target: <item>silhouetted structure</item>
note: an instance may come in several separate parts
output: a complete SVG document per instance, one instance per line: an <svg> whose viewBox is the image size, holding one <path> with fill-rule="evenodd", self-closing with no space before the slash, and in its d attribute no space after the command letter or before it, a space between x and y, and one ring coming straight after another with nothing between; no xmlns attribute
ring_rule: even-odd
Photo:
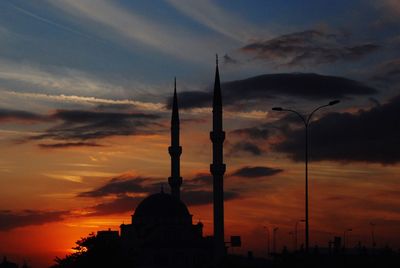
<svg viewBox="0 0 400 268"><path fill-rule="evenodd" d="M224 240L224 200L223 179L226 168L225 164L223 162L223 143L225 139L225 133L223 130L223 120L222 101L218 63L218 55L216 61L216 67L214 88L213 97L213 129L210 133L210 138L213 145L213 161L210 167L210 171L213 176L213 205L214 227L214 255L216 260L219 261L226 255L226 250Z"/></svg>
<svg viewBox="0 0 400 268"><path fill-rule="evenodd" d="M164 193L162 189L160 193L153 194L144 199L137 207L133 215L131 224L121 224L121 245L125 255L139 265L149 265L152 267L164 266L173 267L203 267L204 264L209 262L211 258L210 248L212 248L211 240L203 237L202 231L203 223L192 224L192 216L186 206L180 199L180 187L182 183L182 179L180 176L180 156L183 148L179 145L179 117L178 104L175 81L174 95L173 99L171 125L171 145L168 149L171 159L171 177L167 178L171 189L171 194Z"/></svg>
<svg viewBox="0 0 400 268"><path fill-rule="evenodd" d="M3 261L4 262L0 263L0 268L18 268L18 265L15 263L8 261L6 257L5 258L4 256Z"/></svg>
<svg viewBox="0 0 400 268"><path fill-rule="evenodd" d="M160 193L149 195L136 207L130 224L121 224L119 233L111 230L99 231L96 236L92 235L77 241L77 252L69 255L64 259L57 258L55 267L93 267L99 267L103 265L109 265L117 267L127 266L132 267L210 267L212 263L214 267L239 267L237 260L242 259L235 257L235 261L226 257L226 250L224 238L224 201L223 178L226 167L223 161L223 143L225 139L225 132L223 131L222 100L217 57L214 87L213 106L213 126L210 136L213 146L213 161L209 168L213 178L214 237L203 237L203 223L192 224L192 217L187 207L180 199L180 190L183 180L180 174L180 158L182 151L180 144L180 127L178 101L175 78L171 122L171 145L167 148L171 159L171 176L167 179L171 189L171 194L165 193L162 188ZM241 245L240 236L233 236L230 243L233 248Z"/></svg>
<svg viewBox="0 0 400 268"><path fill-rule="evenodd" d="M177 96L176 87L176 77L174 83L174 92L172 109L171 126L171 145L168 149L169 153L171 157L171 177L168 178L168 181L171 188L171 195L172 195L180 200L180 188L182 184L182 177L180 177L180 156L182 152L182 148L180 145L180 132L179 134L180 126L179 117Z"/></svg>

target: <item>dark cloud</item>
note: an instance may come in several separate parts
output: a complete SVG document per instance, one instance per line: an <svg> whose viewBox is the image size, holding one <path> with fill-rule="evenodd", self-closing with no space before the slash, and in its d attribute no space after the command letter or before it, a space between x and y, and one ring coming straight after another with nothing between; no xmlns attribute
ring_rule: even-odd
<svg viewBox="0 0 400 268"><path fill-rule="evenodd" d="M50 116L55 121L62 121L62 123L54 127L47 129L44 134L31 137L34 140L48 139L59 140L72 140L85 141L93 139L98 139L120 135L124 136L129 135L143 135L155 132L150 128L156 124L156 120L160 118L158 115L139 113L96 112L94 111L68 110L59 110Z"/></svg>
<svg viewBox="0 0 400 268"><path fill-rule="evenodd" d="M27 210L20 212L4 211L0 211L0 231L7 231L15 228L28 226L33 225L40 225L48 223L62 221L64 216L68 215L69 213L65 211L43 211Z"/></svg>
<svg viewBox="0 0 400 268"><path fill-rule="evenodd" d="M46 121L49 119L45 116L25 111L18 110L0 109L0 122L16 122L14 121L23 122L41 122Z"/></svg>
<svg viewBox="0 0 400 268"><path fill-rule="evenodd" d="M211 92L195 91L186 91L178 93L178 96L179 108L185 109L192 108L198 108L207 107L211 105L212 101L212 96L213 96ZM172 105L172 97L168 99L167 106L168 109L171 109Z"/></svg>
<svg viewBox="0 0 400 268"><path fill-rule="evenodd" d="M181 193L181 197L182 199L187 205L192 206L204 205L211 204L213 201L213 193L212 191L202 190L195 190L193 191L182 191ZM227 201L240 198L240 197L239 193L231 191L227 190L229 191L224 191L224 200Z"/></svg>
<svg viewBox="0 0 400 268"><path fill-rule="evenodd" d="M291 66L309 64L322 64L331 63L339 61L354 61L373 53L381 47L376 44L371 43L353 44L349 44L347 38L343 35L325 33L321 31L311 30L307 31L297 32L280 36L269 40L253 42L241 48L241 51L252 55L256 59L270 62L272 61Z"/></svg>
<svg viewBox="0 0 400 268"><path fill-rule="evenodd" d="M124 111L128 111L134 109L132 108L136 108L135 105L131 104L119 103L115 104L100 104L96 106L96 110L107 111L119 111L117 112Z"/></svg>
<svg viewBox="0 0 400 268"><path fill-rule="evenodd" d="M211 174L209 173L198 173L189 181L191 184L200 185L211 185L213 180L213 178Z"/></svg>
<svg viewBox="0 0 400 268"><path fill-rule="evenodd" d="M120 176L112 179L108 182L102 186L93 190L81 193L77 196L82 197L102 197L112 195L117 195L131 193L146 193L150 192L155 189L153 184L150 185L145 183L150 181L154 181L154 179L147 178L143 177L127 177L125 174Z"/></svg>
<svg viewBox="0 0 400 268"><path fill-rule="evenodd" d="M61 148L78 147L100 147L104 146L93 142L68 142L66 143L61 143L43 144L39 144L38 146L44 149L57 149Z"/></svg>
<svg viewBox="0 0 400 268"><path fill-rule="evenodd" d="M271 167L255 166L253 167L249 166L245 166L235 171L230 175L235 176L251 178L264 177L268 176L272 176L279 173L283 171L282 169L270 168Z"/></svg>
<svg viewBox="0 0 400 268"><path fill-rule="evenodd" d="M269 139L270 138L275 136L283 131L289 130L291 126L301 126L302 124L297 116L289 113L283 115L280 119L259 124L254 126L243 128L236 129L228 133L235 138L239 138L258 147L259 147L261 154L264 150L258 146L262 144L267 144Z"/></svg>
<svg viewBox="0 0 400 268"><path fill-rule="evenodd" d="M90 191L79 193L78 197L100 198L114 196L112 200L107 199L107 201L99 203L97 205L87 208L91 212L86 216L93 216L114 214L123 213L134 210L137 205L145 198L144 196L159 192L160 188L160 182L154 182L155 178L139 177L131 177L126 175L122 175L111 180L102 186ZM208 174L203 173L198 175L191 180L184 180L183 189L181 192L181 198L187 205L192 206L203 205L212 203L212 191L208 189L212 182L212 177ZM237 192L231 191L229 189L224 192L226 201L241 197Z"/></svg>
<svg viewBox="0 0 400 268"><path fill-rule="evenodd" d="M228 155L237 155L241 153L241 152L245 152L251 154L255 156L259 156L260 155L263 153L263 149L259 146L256 144L252 142L246 142L248 141L244 142L240 142L234 143L229 147Z"/></svg>
<svg viewBox="0 0 400 268"><path fill-rule="evenodd" d="M294 97L309 100L322 100L341 99L348 98L352 96L368 95L377 93L377 90L360 82L342 77L323 75L312 73L282 73L278 74L267 74L240 80L223 83L221 86L223 95L224 105L236 105L247 101L257 101L269 99L274 99L278 97ZM187 108L210 107L212 100L212 92L188 91L179 93L179 103L181 108Z"/></svg>
<svg viewBox="0 0 400 268"><path fill-rule="evenodd" d="M240 63L238 61L227 54L226 53L223 57L223 63L228 65L232 64L236 64Z"/></svg>
<svg viewBox="0 0 400 268"><path fill-rule="evenodd" d="M371 80L388 84L399 83L400 81L400 59L396 59L388 62L386 62L378 66L371 75Z"/></svg>
<svg viewBox="0 0 400 268"><path fill-rule="evenodd" d="M377 93L375 89L353 80L342 77L315 74L313 73L282 73L280 74L268 74L230 82L224 83L222 87L228 101L237 101L242 99L246 100L255 99L269 99L278 96L290 96L302 98L310 100L339 99L345 98L350 96L367 95Z"/></svg>
<svg viewBox="0 0 400 268"><path fill-rule="evenodd" d="M263 125L259 126L251 127L248 128L236 129L230 132L231 134L240 136L244 136L248 137L252 139L266 139L270 136L271 132L269 129L268 129Z"/></svg>
<svg viewBox="0 0 400 268"><path fill-rule="evenodd" d="M114 199L113 200L98 204L89 208L91 212L86 216L99 216L117 214L128 212L133 212L136 207L144 198L142 197L132 197L124 195L121 195Z"/></svg>
<svg viewBox="0 0 400 268"><path fill-rule="evenodd" d="M90 211L86 216L99 216L117 214L129 212L133 212L137 206L145 197L141 196L137 196L133 197L126 195L119 195L113 200L98 204L87 209ZM199 206L204 205L211 204L213 199L213 195L212 191L202 190L195 190L191 191L181 191L181 197L185 204L189 206ZM224 192L224 197L225 201L227 201L235 199L240 198L240 194L228 190Z"/></svg>
<svg viewBox="0 0 400 268"><path fill-rule="evenodd" d="M314 122L310 126L310 160L318 161L327 160L346 162L357 161L386 164L394 164L400 162L400 144L399 140L400 134L400 95L386 103L376 106L369 110L360 110L356 113L332 113L325 116ZM282 142L272 147L276 150L288 154L293 160L300 161L304 160L304 129L293 129L284 131L284 136L287 138Z"/></svg>

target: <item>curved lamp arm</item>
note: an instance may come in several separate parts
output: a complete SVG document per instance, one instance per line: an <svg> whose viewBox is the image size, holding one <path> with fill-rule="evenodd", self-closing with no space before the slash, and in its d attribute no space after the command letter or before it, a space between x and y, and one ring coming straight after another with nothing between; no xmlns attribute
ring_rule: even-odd
<svg viewBox="0 0 400 268"><path fill-rule="evenodd" d="M277 111L286 111L294 113L301 119L303 123L307 126L307 123L304 117L304 116L301 115L301 114L294 110L290 109L283 108L279 107L276 107L272 108L272 110Z"/></svg>
<svg viewBox="0 0 400 268"><path fill-rule="evenodd" d="M313 110L309 115L307 119L306 124L308 125L314 113L319 110L325 107L332 106L339 103L341 101L339 100L334 100L325 105L320 106Z"/></svg>

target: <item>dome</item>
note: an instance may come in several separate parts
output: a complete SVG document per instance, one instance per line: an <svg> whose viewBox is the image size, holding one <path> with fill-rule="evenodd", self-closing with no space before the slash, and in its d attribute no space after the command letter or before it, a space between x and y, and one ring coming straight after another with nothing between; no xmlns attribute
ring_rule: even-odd
<svg viewBox="0 0 400 268"><path fill-rule="evenodd" d="M151 195L144 199L137 207L132 218L132 221L135 221L143 219L159 220L160 219L172 219L170 218L179 219L183 219L192 218L186 206L183 202L171 195L162 192L155 194Z"/></svg>

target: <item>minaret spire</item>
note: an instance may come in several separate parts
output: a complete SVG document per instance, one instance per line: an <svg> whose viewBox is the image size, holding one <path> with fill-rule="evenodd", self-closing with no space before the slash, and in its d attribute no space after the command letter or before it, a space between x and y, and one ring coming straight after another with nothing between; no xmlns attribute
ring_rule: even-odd
<svg viewBox="0 0 400 268"><path fill-rule="evenodd" d="M226 253L224 238L224 200L223 179L226 168L225 164L223 162L223 143L225 139L225 133L223 130L223 121L222 100L220 82L218 63L218 55L216 55L216 64L215 79L213 97L213 128L209 135L213 145L213 161L209 168L213 176L213 204L214 226L214 252L216 260L219 261L223 258Z"/></svg>
<svg viewBox="0 0 400 268"><path fill-rule="evenodd" d="M180 177L180 156L182 152L182 148L180 145L180 132L179 134L180 127L179 116L177 95L176 88L176 76L174 82L174 91L172 108L171 125L171 145L168 149L171 159L171 175L168 179L169 184L171 188L171 195L175 196L176 198L180 199L180 189L182 182L182 177Z"/></svg>

